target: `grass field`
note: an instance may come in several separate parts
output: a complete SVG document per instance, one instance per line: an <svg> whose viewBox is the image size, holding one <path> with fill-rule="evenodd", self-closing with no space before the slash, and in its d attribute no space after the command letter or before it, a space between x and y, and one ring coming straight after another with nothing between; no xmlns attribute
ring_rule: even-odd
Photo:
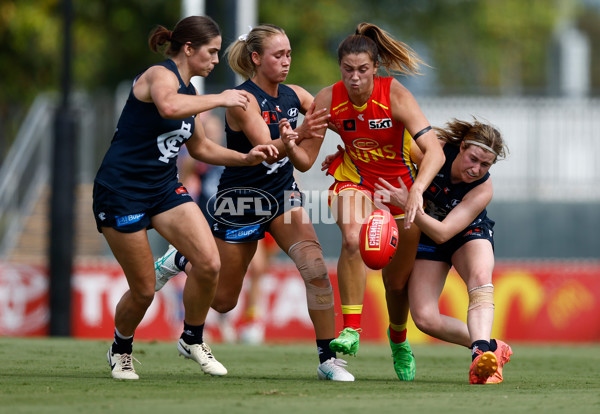
<svg viewBox="0 0 600 414"><path fill-rule="evenodd" d="M546 413L600 413L600 344L576 346L556 345L537 346L513 344L514 355L504 371L505 382L497 385L469 386L467 373L470 359L467 349L449 345L419 345L413 347L417 360L417 379L406 384L397 380L393 371L389 347L377 344L362 344L357 358L347 358L350 370L358 379L353 383L337 383L316 380L317 358L312 344L253 346L215 344L213 353L230 371L226 377L219 378L203 375L196 363L179 357L174 343L136 342L134 355L142 363L135 366L141 380L125 382L111 379L106 358L109 341L90 341L61 338L0 338L0 413L168 413L173 414L196 413L312 413L350 414L407 413Z"/></svg>

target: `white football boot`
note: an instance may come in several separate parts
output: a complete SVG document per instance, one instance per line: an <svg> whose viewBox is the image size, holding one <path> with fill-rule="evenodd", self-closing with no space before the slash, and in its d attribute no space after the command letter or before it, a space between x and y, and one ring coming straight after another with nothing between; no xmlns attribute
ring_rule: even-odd
<svg viewBox="0 0 600 414"><path fill-rule="evenodd" d="M319 365L317 371L319 380L323 380L340 381L350 382L355 380L354 376L346 370L347 363L345 360L334 358L333 357L328 360L324 362Z"/></svg>
<svg viewBox="0 0 600 414"><path fill-rule="evenodd" d="M155 263L155 291L159 291L169 280L181 272L175 264L175 258L177 251L173 245L169 245L168 249L164 255L158 259Z"/></svg>
<svg viewBox="0 0 600 414"><path fill-rule="evenodd" d="M133 358L131 354L113 354L111 348L109 348L107 355L108 362L111 368L111 373L112 377L116 379L131 380L136 380L140 377L137 375L133 366Z"/></svg>
<svg viewBox="0 0 600 414"><path fill-rule="evenodd" d="M209 374L215 376L223 376L227 374L227 369L214 357L210 348L206 343L189 345L182 339L180 338L177 345L180 354L186 358L194 360L200 365L201 369L205 374Z"/></svg>

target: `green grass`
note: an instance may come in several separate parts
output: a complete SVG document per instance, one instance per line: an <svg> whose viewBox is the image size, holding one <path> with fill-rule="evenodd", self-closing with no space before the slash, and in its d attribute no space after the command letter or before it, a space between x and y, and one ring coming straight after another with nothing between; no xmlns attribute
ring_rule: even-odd
<svg viewBox="0 0 600 414"><path fill-rule="evenodd" d="M198 413L284 413L378 414L383 413L486 413L600 413L600 345L552 346L513 345L514 355L504 371L505 383L485 386L468 386L469 352L464 348L448 345L419 345L413 347L417 358L417 379L405 384L394 377L389 347L377 344L362 344L357 358L348 357L349 369L358 379L353 383L336 383L316 380L317 355L312 344L255 346L214 344L213 353L230 371L226 377L219 378L203 375L195 362L178 357L175 343L136 342L134 356L142 362L136 366L140 381L119 381L111 379L105 355L110 341L91 341L62 338L0 338L0 413L166 413L175 414Z"/></svg>

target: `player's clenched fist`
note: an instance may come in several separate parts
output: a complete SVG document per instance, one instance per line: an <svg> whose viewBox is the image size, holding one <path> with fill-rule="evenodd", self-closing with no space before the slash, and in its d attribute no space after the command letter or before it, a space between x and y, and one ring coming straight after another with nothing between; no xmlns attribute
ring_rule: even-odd
<svg viewBox="0 0 600 414"><path fill-rule="evenodd" d="M246 110L250 101L249 98L250 96L248 92L243 90L229 89L231 90L226 90L221 93L224 102L223 106L228 107L240 107L245 110Z"/></svg>

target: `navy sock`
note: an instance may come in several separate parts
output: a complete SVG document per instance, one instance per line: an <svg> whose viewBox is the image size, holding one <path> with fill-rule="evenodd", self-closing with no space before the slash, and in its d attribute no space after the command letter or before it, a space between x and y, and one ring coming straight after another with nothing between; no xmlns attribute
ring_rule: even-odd
<svg viewBox="0 0 600 414"><path fill-rule="evenodd" d="M189 325L184 320L184 330L181 337L188 345L199 344L203 343L203 334L204 324L197 326Z"/></svg>
<svg viewBox="0 0 600 414"><path fill-rule="evenodd" d="M497 350L497 343L495 339L491 339L490 342L490 349L493 353L494 352Z"/></svg>
<svg viewBox="0 0 600 414"><path fill-rule="evenodd" d="M333 338L329 339L318 339L316 340L319 357L320 363L322 363L332 358L336 358L336 353L330 349L329 345Z"/></svg>
<svg viewBox="0 0 600 414"><path fill-rule="evenodd" d="M111 352L114 354L131 354L132 352L133 336L128 338L124 338L115 328L114 341L111 347Z"/></svg>
<svg viewBox="0 0 600 414"><path fill-rule="evenodd" d="M480 354L474 351L479 350L481 354L482 353L492 350L489 342L485 340L478 340L474 342L473 342L471 346L472 354L472 360L473 360Z"/></svg>
<svg viewBox="0 0 600 414"><path fill-rule="evenodd" d="M174 262L177 268L182 271L185 271L185 266L190 261L178 251L177 251Z"/></svg>

